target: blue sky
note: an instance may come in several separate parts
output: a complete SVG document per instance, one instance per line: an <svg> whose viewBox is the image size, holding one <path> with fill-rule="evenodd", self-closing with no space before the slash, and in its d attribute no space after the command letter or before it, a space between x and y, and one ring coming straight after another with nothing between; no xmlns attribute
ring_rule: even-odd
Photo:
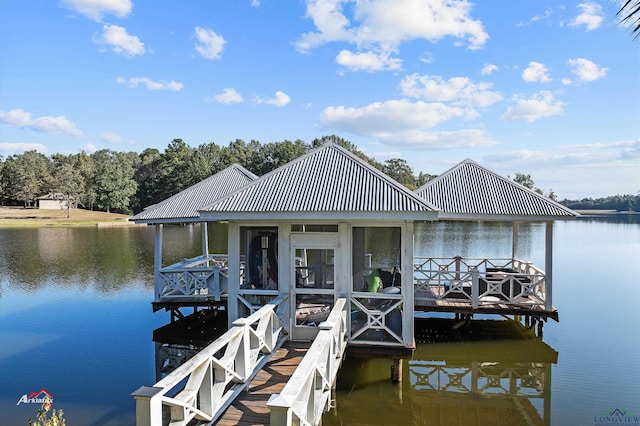
<svg viewBox="0 0 640 426"><path fill-rule="evenodd" d="M395 157L405 158L415 170L437 175L468 157L501 174L529 173L538 187L556 192L560 199L633 193L640 191L640 41L634 41L629 29L617 25L618 1L552 1L538 0L465 2L438 0L70 0L48 1L1 0L0 7L0 155L5 157L35 148L46 155L105 149L140 152L151 146L163 151L174 137L194 146L211 142L224 146L237 138L267 142L301 139L307 142L323 135L336 134L353 142L368 155L380 161Z"/></svg>

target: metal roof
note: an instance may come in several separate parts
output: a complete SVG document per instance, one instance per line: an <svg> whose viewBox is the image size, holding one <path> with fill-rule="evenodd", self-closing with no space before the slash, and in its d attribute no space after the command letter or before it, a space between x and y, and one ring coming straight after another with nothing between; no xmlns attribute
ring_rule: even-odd
<svg viewBox="0 0 640 426"><path fill-rule="evenodd" d="M578 213L538 193L499 175L479 165L471 160L467 159L416 190L417 194L440 209L439 219L450 219L537 220L577 217Z"/></svg>
<svg viewBox="0 0 640 426"><path fill-rule="evenodd" d="M144 210L130 219L139 223L195 222L200 220L198 210L214 201L255 180L258 177L238 164L234 164L216 174L211 176L159 203L148 207Z"/></svg>
<svg viewBox="0 0 640 426"><path fill-rule="evenodd" d="M272 219L276 218L289 219L304 218L319 219L411 219L419 216L437 218L434 207L408 189L337 144L329 142L297 159L290 162L256 180L248 185L214 202L201 210L201 217L220 219Z"/></svg>

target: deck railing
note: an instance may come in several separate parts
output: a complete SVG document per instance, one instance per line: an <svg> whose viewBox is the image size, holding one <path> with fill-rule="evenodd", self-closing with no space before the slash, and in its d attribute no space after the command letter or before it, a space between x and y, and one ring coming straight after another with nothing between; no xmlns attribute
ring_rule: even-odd
<svg viewBox="0 0 640 426"><path fill-rule="evenodd" d="M184 297L194 297L203 296L212 297L219 302L228 289L228 255L210 254L184 260L160 269L155 284L155 301Z"/></svg>
<svg viewBox="0 0 640 426"><path fill-rule="evenodd" d="M289 380L280 394L271 395L268 404L271 411L270 424L274 426L314 426L320 424L323 412L329 408L331 394L339 367L347 344L345 298L340 298L336 302L327 320L320 324L318 334L307 353Z"/></svg>
<svg viewBox="0 0 640 426"><path fill-rule="evenodd" d="M546 309L545 304L546 278L545 273L530 262L513 259L466 258L457 257L453 258L414 258L414 288L416 303L440 301L454 301L458 303L469 303L473 309L488 305L501 304L517 306L535 307Z"/></svg>
<svg viewBox="0 0 640 426"><path fill-rule="evenodd" d="M159 426L167 424L185 426L193 419L212 423L233 401L237 396L249 383L253 377L264 365L283 341L279 338L282 326L276 312L277 308L285 303L286 297L281 297L269 303L250 316L236 320L231 328L219 338L164 378L151 387L144 386L132 393L136 401L136 425L141 426Z"/></svg>

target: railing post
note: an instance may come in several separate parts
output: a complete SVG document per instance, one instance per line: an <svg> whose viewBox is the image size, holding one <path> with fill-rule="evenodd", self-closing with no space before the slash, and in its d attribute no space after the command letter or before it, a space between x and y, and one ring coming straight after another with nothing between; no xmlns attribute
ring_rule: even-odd
<svg viewBox="0 0 640 426"><path fill-rule="evenodd" d="M470 268L470 271L472 279L471 295L472 299L472 308L477 310L479 303L479 272L476 266Z"/></svg>
<svg viewBox="0 0 640 426"><path fill-rule="evenodd" d="M157 398L155 400L153 397L165 389L157 387L141 386L132 395L136 401L136 426L158 426L162 425L162 407L161 400Z"/></svg>
<svg viewBox="0 0 640 426"><path fill-rule="evenodd" d="M293 405L285 397L279 394L275 394L270 396L267 404L270 410L270 425L275 426L289 426L293 424L293 419L291 407Z"/></svg>
<svg viewBox="0 0 640 426"><path fill-rule="evenodd" d="M546 222L545 233L545 311L553 311L552 296L552 286L553 264L553 221Z"/></svg>
<svg viewBox="0 0 640 426"><path fill-rule="evenodd" d="M156 224L155 227L154 255L154 300L159 301L162 288L160 279L161 275L160 270L162 267L162 255L163 247L162 249L163 237L163 224Z"/></svg>
<svg viewBox="0 0 640 426"><path fill-rule="evenodd" d="M250 359L251 354L250 341L250 325L245 318L240 318L232 322L234 327L242 327L242 335L235 361L235 370L242 378L245 382L250 375L252 370Z"/></svg>

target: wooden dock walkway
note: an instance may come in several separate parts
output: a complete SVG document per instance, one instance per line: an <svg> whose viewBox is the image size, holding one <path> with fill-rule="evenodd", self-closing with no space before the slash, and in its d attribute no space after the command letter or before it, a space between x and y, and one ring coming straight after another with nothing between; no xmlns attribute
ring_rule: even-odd
<svg viewBox="0 0 640 426"><path fill-rule="evenodd" d="M221 426L239 425L243 426L254 425L270 425L270 411L267 406L267 402L271 395L280 393L308 350L310 343L292 342L288 341L273 355L271 359L256 376L251 382L248 390L243 391L229 407L215 424Z"/></svg>

